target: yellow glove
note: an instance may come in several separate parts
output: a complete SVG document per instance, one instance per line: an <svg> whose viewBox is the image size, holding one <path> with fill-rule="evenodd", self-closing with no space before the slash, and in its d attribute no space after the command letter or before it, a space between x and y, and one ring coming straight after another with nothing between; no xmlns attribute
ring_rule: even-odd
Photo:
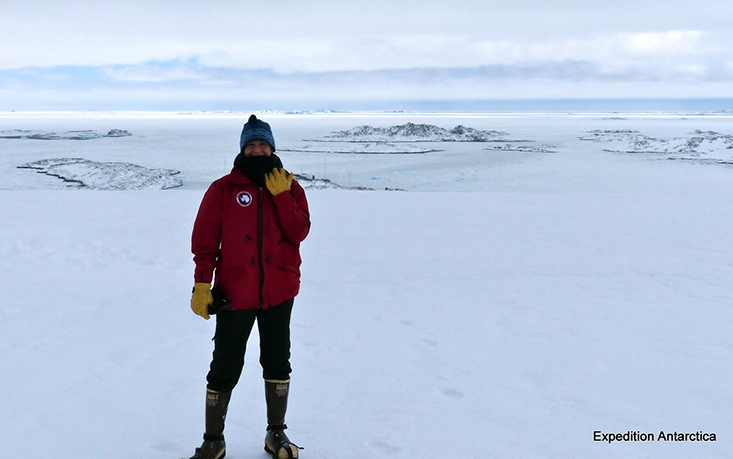
<svg viewBox="0 0 733 459"><path fill-rule="evenodd" d="M209 306L214 303L210 284L203 282L197 282L194 286L191 301L191 308L193 312L207 320L210 318L208 311Z"/></svg>
<svg viewBox="0 0 733 459"><path fill-rule="evenodd" d="M283 169L279 168L275 168L269 173L265 174L265 182L266 186L273 196L275 196L290 189L293 179L293 173L288 173Z"/></svg>

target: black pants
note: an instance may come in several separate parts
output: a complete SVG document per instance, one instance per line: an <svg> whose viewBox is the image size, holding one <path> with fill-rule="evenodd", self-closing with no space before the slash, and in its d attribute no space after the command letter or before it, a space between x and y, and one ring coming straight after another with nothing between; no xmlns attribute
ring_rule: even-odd
<svg viewBox="0 0 733 459"><path fill-rule="evenodd" d="M236 386L243 368L246 345L256 319L260 338L260 363L263 368L263 379L288 380L291 372L290 359L290 319L294 300L292 299L267 309L227 310L218 312L215 336L215 348L207 379L209 389L220 392L229 392Z"/></svg>

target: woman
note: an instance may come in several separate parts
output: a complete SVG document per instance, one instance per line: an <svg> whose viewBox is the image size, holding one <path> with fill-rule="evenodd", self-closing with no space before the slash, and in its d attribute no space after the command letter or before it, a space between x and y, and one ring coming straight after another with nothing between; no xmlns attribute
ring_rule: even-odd
<svg viewBox="0 0 733 459"><path fill-rule="evenodd" d="M218 313L213 357L207 378L206 427L203 444L191 459L219 459L225 455L224 424L232 389L236 386L242 371L247 340L256 320L260 337L260 361L263 371L268 424L264 447L275 459L298 458L298 447L292 443L284 432L290 377L290 320L294 299L299 290L301 261L299 247L310 230L310 218L304 190L283 167L275 153L275 143L270 126L252 115L244 126L240 139L240 150L231 173L213 182L204 196L193 228L192 247L195 265L195 281L191 304L192 311L209 320L209 308L214 304L211 283L214 279L214 291L228 301L231 307Z"/></svg>

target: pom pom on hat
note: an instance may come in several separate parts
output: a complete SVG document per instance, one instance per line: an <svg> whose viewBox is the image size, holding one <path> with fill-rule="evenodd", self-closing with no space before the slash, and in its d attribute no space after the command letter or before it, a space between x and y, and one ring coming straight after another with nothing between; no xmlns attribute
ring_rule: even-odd
<svg viewBox="0 0 733 459"><path fill-rule="evenodd" d="M248 122L244 124L240 139L240 151L243 151L244 147L248 144L255 141L261 141L269 144L273 151L273 153L276 149L274 138L269 124L259 119L253 114L249 118Z"/></svg>

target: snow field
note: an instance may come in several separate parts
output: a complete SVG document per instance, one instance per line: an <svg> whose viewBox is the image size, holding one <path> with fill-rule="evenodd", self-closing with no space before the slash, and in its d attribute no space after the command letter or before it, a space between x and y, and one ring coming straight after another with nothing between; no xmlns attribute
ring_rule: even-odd
<svg viewBox="0 0 733 459"><path fill-rule="evenodd" d="M364 192L337 190L309 190L313 229L303 246L302 292L296 300L293 319L293 391L287 420L291 438L304 447L303 459L445 457L725 458L730 452L731 372L733 341L730 334L733 266L731 168L672 162L587 150L569 133L587 130L571 121L559 135L537 136L561 147L559 153L488 162L472 171L482 176L476 192ZM205 374L210 360L214 322L197 318L189 308L192 269L190 233L206 174L198 170L200 143L173 164L163 159L118 158L151 167L180 169L190 185L168 191L3 190L0 197L0 265L7 283L0 315L1 386L8 395L0 425L0 457L70 458L189 457L202 438ZM254 330L242 380L234 393L227 425L228 458L263 458L264 403ZM610 444L592 441L594 432L715 432L715 443L635 442ZM441 189L451 172L430 164L415 175ZM647 133L661 128L636 121ZM10 170L12 178L32 172ZM23 154L22 162L43 158ZM113 159L78 155L97 161ZM184 134L172 128L170 138Z"/></svg>

